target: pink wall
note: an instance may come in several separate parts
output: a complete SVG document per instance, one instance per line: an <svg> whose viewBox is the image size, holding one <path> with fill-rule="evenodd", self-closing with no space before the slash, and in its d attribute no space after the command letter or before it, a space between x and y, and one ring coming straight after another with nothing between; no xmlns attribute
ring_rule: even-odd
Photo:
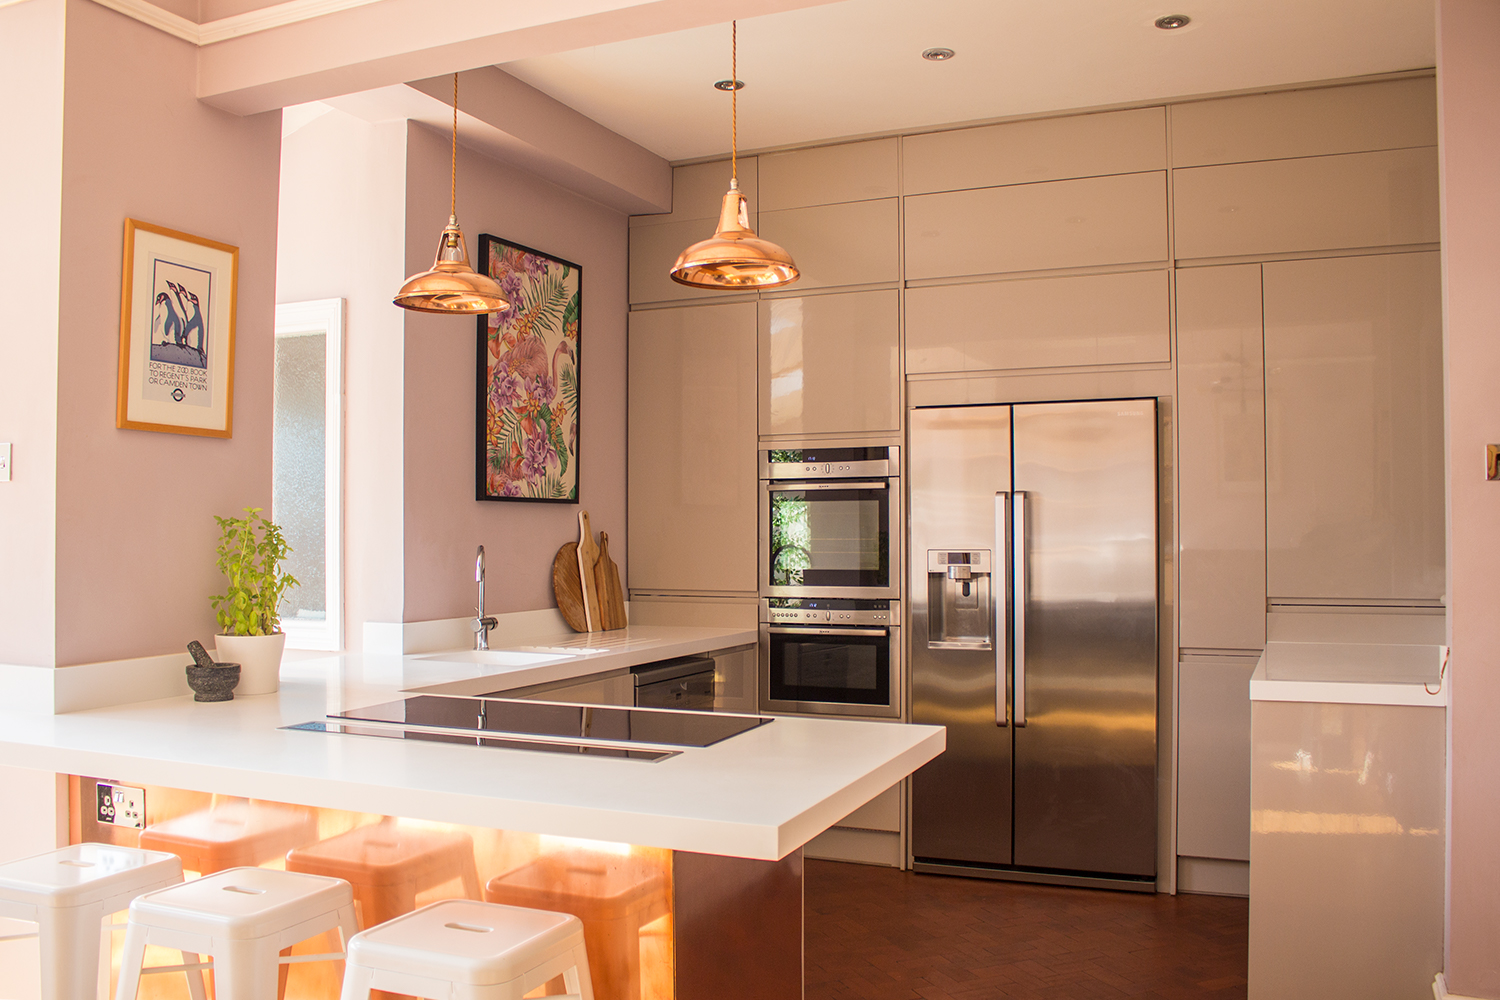
<svg viewBox="0 0 1500 1000"><path fill-rule="evenodd" d="M1500 483L1485 482L1482 472L1486 444L1500 442L1500 198L1500 4L1492 0L1438 0L1438 69L1442 186L1450 511L1449 597L1452 655L1450 877L1447 977L1451 992L1477 997L1500 998L1500 766L1500 742L1495 738L1500 711L1500 572L1495 571L1494 554L1500 547Z"/></svg>
<svg viewBox="0 0 1500 1000"><path fill-rule="evenodd" d="M62 285L58 315L56 662L60 665L162 653L216 632L208 597L223 585L212 559L217 530L211 515L233 513L246 506L270 506L272 356L280 112L240 119L196 100L197 59L193 46L87 0L68 0L61 226ZM115 428L115 412L123 223L129 216L240 247L233 437L224 440Z"/></svg>
<svg viewBox="0 0 1500 1000"><path fill-rule="evenodd" d="M581 351L580 505L474 501L474 460L476 320L410 313L406 325L405 621L470 615L476 598L472 569L476 544L487 549L487 610L494 613L553 607L551 562L561 544L576 540L579 507L589 510L594 530L609 532L611 557L625 572L625 521L627 220L624 215L460 147L458 217L476 259L479 233L498 235L581 264L584 276ZM449 209L449 137L412 124L408 136L407 267L413 273L429 268Z"/></svg>
<svg viewBox="0 0 1500 1000"><path fill-rule="evenodd" d="M406 123L371 124L334 109L317 116L315 107L290 111L283 141L277 288L278 303L338 297L346 300L345 355L345 646L361 650L363 621L401 622L403 603L403 521L402 499L404 314L390 300L405 277L405 219Z"/></svg>
<svg viewBox="0 0 1500 1000"><path fill-rule="evenodd" d="M7 304L5 320L0 321L0 372L5 380L0 395L0 440L13 444L15 469L11 483L0 483L0 629L0 663L48 666L54 664L54 546L56 535L57 310L60 263L61 176L63 148L64 0L34 0L0 9L0 94L11 95L0 112L0 126L14 144L0 158L0 285L0 296Z"/></svg>

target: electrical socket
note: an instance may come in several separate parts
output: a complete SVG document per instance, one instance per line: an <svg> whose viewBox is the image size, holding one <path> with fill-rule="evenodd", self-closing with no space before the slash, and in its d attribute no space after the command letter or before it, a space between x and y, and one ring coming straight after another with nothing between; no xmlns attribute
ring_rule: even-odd
<svg viewBox="0 0 1500 1000"><path fill-rule="evenodd" d="M145 793L143 789L100 782L97 786L97 822L123 826L139 830L145 827Z"/></svg>

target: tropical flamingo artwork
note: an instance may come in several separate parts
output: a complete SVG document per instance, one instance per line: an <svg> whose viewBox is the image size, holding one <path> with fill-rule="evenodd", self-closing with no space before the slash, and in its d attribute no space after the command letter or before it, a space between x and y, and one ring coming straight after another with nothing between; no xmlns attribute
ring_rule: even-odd
<svg viewBox="0 0 1500 1000"><path fill-rule="evenodd" d="M478 498L578 502L579 334L581 314L581 267L489 235L480 236L480 267L499 283L511 305L508 309L481 317L480 397L482 438L479 443Z"/></svg>

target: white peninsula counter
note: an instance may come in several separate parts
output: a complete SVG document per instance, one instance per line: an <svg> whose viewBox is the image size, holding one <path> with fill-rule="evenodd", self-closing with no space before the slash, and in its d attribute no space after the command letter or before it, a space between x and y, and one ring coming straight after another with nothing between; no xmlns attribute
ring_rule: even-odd
<svg viewBox="0 0 1500 1000"><path fill-rule="evenodd" d="M322 837L386 817L436 828L468 830L479 853L481 881L521 861L539 865L551 843L605 842L600 850L663 858L673 904L673 995L682 998L763 994L801 982L801 845L940 754L946 739L941 727L784 716L708 746L678 746L661 759L634 759L288 729L335 713L408 697L413 689L469 696L559 681L754 641L753 630L637 626L623 633L573 637L576 647L549 642L524 643L486 657L464 651L421 655L335 654L286 660L279 693L197 704L189 694L54 715L0 710L0 763L73 776L73 836L139 834L95 823L90 815L95 778L147 789L147 824L160 821L157 802L205 811L231 796L316 810ZM716 943L727 924L749 918L766 929L743 938L743 956Z"/></svg>

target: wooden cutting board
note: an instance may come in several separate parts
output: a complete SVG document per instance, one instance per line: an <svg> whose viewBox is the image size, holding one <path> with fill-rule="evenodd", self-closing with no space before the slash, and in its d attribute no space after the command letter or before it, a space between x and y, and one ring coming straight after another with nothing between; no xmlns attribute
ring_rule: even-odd
<svg viewBox="0 0 1500 1000"><path fill-rule="evenodd" d="M618 568L609 556L607 533L600 531L599 554L595 570L595 577L600 603L603 630L623 629L628 624Z"/></svg>
<svg viewBox="0 0 1500 1000"><path fill-rule="evenodd" d="M558 608L569 625L577 632L588 632L582 585L578 571L577 543L570 542L563 545L556 554L553 565L553 587Z"/></svg>
<svg viewBox="0 0 1500 1000"><path fill-rule="evenodd" d="M602 628L599 600L595 572L599 551L592 534L588 511L580 510L578 517L580 536L577 546L577 559L585 609L587 631L596 631Z"/></svg>

